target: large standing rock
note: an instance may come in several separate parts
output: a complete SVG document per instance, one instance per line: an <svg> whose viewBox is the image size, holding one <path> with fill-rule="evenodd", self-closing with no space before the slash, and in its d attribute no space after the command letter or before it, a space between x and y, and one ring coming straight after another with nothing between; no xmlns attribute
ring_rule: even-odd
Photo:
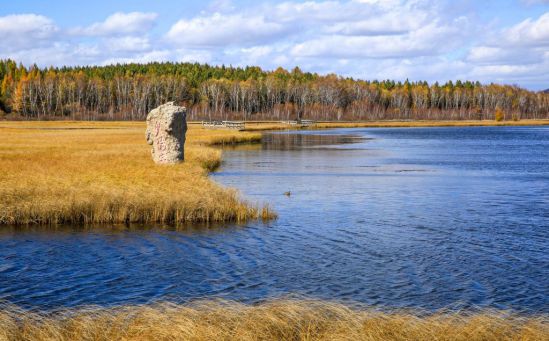
<svg viewBox="0 0 549 341"><path fill-rule="evenodd" d="M152 145L152 157L155 162L161 164L172 164L180 162L184 160L184 152L185 136L187 128L186 119L186 107L177 106L171 101L152 110L147 116L147 126L146 135L147 143Z"/></svg>

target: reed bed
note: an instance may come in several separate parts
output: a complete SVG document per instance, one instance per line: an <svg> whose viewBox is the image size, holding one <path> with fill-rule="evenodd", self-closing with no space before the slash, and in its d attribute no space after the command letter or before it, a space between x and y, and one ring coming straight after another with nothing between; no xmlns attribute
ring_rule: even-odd
<svg viewBox="0 0 549 341"><path fill-rule="evenodd" d="M259 218L270 219L276 215L266 206L260 207L243 201L236 191L222 187L207 178L207 173L220 165L221 151L209 146L226 143L254 142L261 138L259 133L207 130L192 124L187 134L186 162L172 166L160 166L153 163L144 135L145 123L124 122L1 122L0 128L0 224L121 223L160 223L242 221Z"/></svg>
<svg viewBox="0 0 549 341"><path fill-rule="evenodd" d="M420 314L408 311L382 312L362 306L355 306L326 301L305 299L278 299L252 305L210 299L184 304L163 303L135 306L123 306L110 308L90 307L67 309L51 312L33 312L7 305L0 308L0 340L465 340L547 340L549 336L549 321L547 315L526 316L504 311L486 310L472 313L443 311L438 313Z"/></svg>

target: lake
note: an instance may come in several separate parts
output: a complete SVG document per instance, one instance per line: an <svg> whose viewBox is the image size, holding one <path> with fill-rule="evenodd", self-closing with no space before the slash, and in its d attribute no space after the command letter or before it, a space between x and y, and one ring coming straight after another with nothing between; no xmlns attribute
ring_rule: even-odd
<svg viewBox="0 0 549 341"><path fill-rule="evenodd" d="M425 309L487 307L510 309L526 312L549 313L549 127L453 127L441 128L344 129L267 133L261 145L245 146L224 150L224 165L211 177L223 185L238 188L247 200L268 203L279 213L279 219L269 222L250 222L244 225L192 226L183 229L155 226L73 228L69 227L0 227L0 299L26 307L49 308L87 304L113 305L164 300L182 302L197 298L216 297L252 302L288 294L360 302L381 308L407 307Z"/></svg>

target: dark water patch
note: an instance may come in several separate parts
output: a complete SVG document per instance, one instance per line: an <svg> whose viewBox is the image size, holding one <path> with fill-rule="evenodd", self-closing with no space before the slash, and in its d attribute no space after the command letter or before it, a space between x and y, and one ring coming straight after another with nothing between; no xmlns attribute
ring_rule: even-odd
<svg viewBox="0 0 549 341"><path fill-rule="evenodd" d="M327 134L324 132L302 133L291 131L286 132L279 132L264 134L262 145L262 150L292 150L315 149L319 149L338 148L342 145L362 142L371 139L363 136L350 134Z"/></svg>

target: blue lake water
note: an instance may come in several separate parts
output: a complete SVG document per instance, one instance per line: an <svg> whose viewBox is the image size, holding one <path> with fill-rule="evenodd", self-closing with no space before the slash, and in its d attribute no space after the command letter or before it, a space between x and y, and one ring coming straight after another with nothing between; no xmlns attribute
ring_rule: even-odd
<svg viewBox="0 0 549 341"><path fill-rule="evenodd" d="M45 308L86 304L112 305L157 300L185 301L197 298L218 297L249 302L290 294L361 302L378 307L410 307L430 310L448 307L484 307L507 308L528 312L549 312L549 127L479 127L475 128L427 128L345 129L273 133L266 136L263 144L225 150L223 167L211 177L224 185L238 188L251 201L268 202L279 214L279 219L267 223L251 222L244 225L199 226L177 229L161 227L28 228L0 227L0 299L27 307Z"/></svg>

